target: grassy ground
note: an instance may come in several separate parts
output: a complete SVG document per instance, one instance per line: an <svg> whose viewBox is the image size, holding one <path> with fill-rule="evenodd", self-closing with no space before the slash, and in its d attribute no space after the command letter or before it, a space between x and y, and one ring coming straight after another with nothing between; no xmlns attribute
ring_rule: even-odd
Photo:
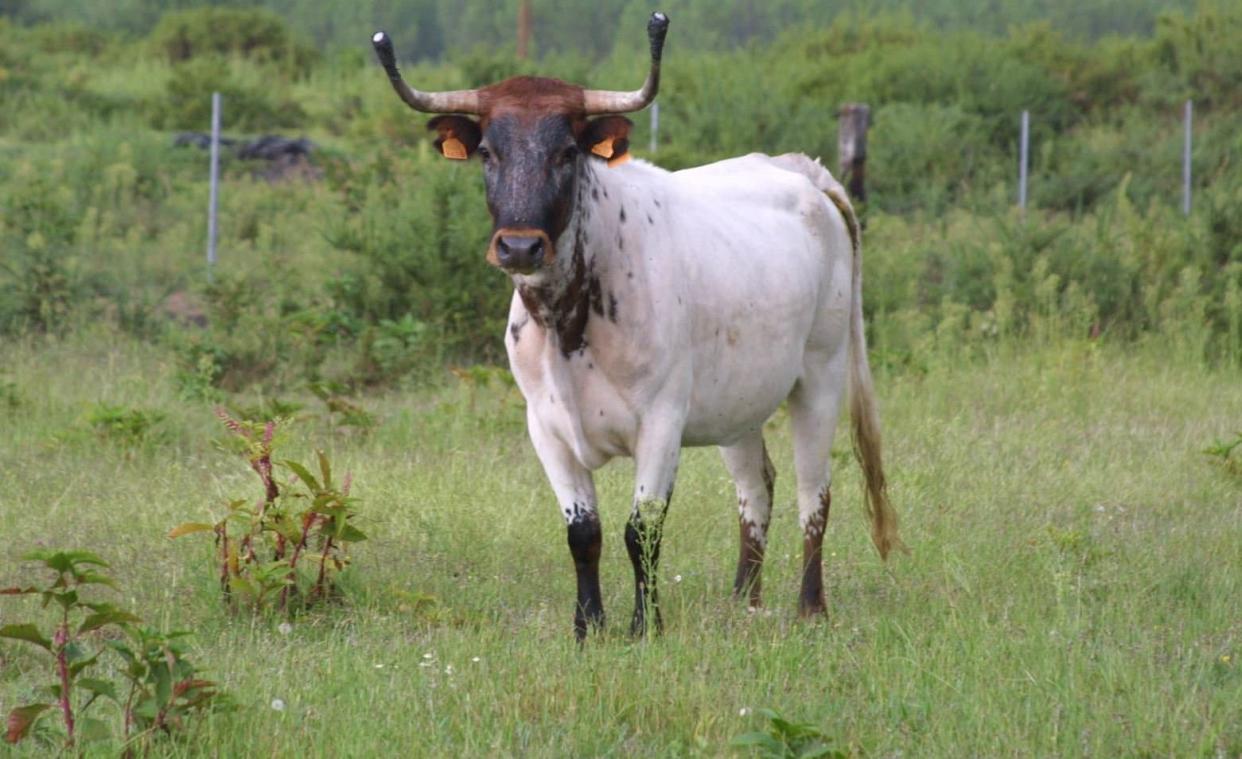
<svg viewBox="0 0 1242 759"><path fill-rule="evenodd" d="M630 571L621 539L631 466L618 462L600 473L605 528L604 593L613 628L578 651L570 633L573 574L562 523L523 431L520 399L501 389L409 391L362 401L382 422L369 436L344 433L312 418L297 425L293 453L326 447L338 470L351 469L370 541L358 547L345 605L297 618L286 635L275 620L227 615L218 604L205 537L163 538L171 525L219 513L223 498L258 495L252 473L212 443L223 435L208 405L176 399L168 361L153 349L103 336L48 346L6 345L4 373L19 406L0 417L0 581L31 576L18 555L37 546L91 548L110 560L124 591L112 596L153 622L196 631L195 656L243 707L199 724L187 740L160 744L170 756L722 755L735 735L764 727L760 706L817 726L843 750L871 756L1236 756L1242 753L1242 482L1200 451L1242 427L1242 385L1234 374L1209 370L1155 347L1125 350L1079 344L1004 350L982 362L933 361L925 374L879 378L890 480L911 554L881 565L866 537L857 469L841 436L825 561L831 613L816 624L796 620L797 528L788 427L778 415L768 437L780 473L765 581L767 607L752 615L728 598L737 541L732 487L715 450L688 450L670 516L660 574L667 632L659 639L636 643L624 635L631 595ZM25 702L50 671L34 648L0 642L0 711ZM131 447L98 438L86 420L98 402L165 412L153 432ZM0 602L0 623L39 617L34 604Z"/></svg>

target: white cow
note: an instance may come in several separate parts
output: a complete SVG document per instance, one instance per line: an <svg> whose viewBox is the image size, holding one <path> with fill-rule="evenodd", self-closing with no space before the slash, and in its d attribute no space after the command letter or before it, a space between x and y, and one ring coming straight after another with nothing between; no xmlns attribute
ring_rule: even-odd
<svg viewBox="0 0 1242 759"><path fill-rule="evenodd" d="M487 259L509 273L515 286L505 342L514 376L527 401L528 430L567 524L579 584L574 629L580 638L605 619L597 576L602 537L592 472L617 455L635 458L636 478L625 538L635 575L634 633L644 633L649 615L660 625L654 584L663 520L672 492L682 446L718 445L737 488L741 544L734 592L757 604L775 474L762 437L763 424L787 398L794 437L798 508L805 543L799 611L805 616L824 612L821 539L829 509L830 449L844 392L849 384L855 449L864 471L873 539L882 556L901 544L885 488L878 425L863 328L858 223L843 189L819 163L801 155L752 155L673 173L626 157L629 120L611 114L641 109L655 96L666 17L652 14L652 72L642 90L631 93L590 91L553 80L519 77L476 91L425 93L407 87L396 70L387 36L376 35L376 47L398 94L417 110L477 114L479 121L455 114L431 120L441 151L448 157L482 156L494 231Z"/></svg>

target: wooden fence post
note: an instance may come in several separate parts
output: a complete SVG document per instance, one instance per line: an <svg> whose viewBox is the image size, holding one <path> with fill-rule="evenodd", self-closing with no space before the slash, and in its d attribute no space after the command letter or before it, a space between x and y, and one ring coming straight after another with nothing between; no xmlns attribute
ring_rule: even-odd
<svg viewBox="0 0 1242 759"><path fill-rule="evenodd" d="M856 202L866 202L865 175L865 166L867 151L867 131L870 124L870 109L868 105L860 103L846 103L839 112L838 153L838 167L839 179L845 183L848 192Z"/></svg>

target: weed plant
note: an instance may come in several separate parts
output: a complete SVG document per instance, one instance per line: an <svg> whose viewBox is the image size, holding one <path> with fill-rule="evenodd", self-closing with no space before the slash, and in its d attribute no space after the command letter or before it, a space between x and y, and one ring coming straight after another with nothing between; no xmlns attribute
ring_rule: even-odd
<svg viewBox="0 0 1242 759"><path fill-rule="evenodd" d="M48 749L60 743L69 751L91 743L118 741L127 757L159 735L185 729L189 717L227 704L213 681L200 678L198 670L186 657L185 632L166 633L143 626L141 618L111 603L88 600L90 586L119 587L113 578L102 573L109 565L92 552L39 550L23 555L23 560L40 562L55 578L44 584L0 588L0 595L39 595L44 608L51 606L59 613L52 635L46 635L32 622L0 625L0 637L24 642L44 650L53 659L54 682L38 690L54 701L30 703L7 711L5 741L13 745L29 737ZM99 700L112 701L119 711L121 730L114 730L105 719L86 715ZM123 688L118 688L116 680L96 675L103 654L111 653L122 661L117 672ZM53 729L47 716L58 711L63 734Z"/></svg>
<svg viewBox="0 0 1242 759"><path fill-rule="evenodd" d="M214 524L195 522L181 523L168 533L170 539L204 531L214 534L220 590L227 605L232 609L245 608L255 612L275 610L285 614L323 602L337 593L335 578L349 563L348 547L367 538L350 520L356 516L355 499L350 497L351 477L348 473L338 487L333 482L331 464L323 451L317 452L318 478L297 461L272 459L278 446L277 421L261 423L235 419L222 409L217 409L217 416L234 435L246 460L262 484L263 496L253 504L244 499L229 500L226 515ZM302 489L277 483L277 466L295 475Z"/></svg>

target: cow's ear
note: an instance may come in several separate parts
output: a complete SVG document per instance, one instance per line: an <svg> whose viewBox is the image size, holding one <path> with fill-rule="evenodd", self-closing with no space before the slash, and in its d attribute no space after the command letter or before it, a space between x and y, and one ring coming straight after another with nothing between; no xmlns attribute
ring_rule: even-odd
<svg viewBox="0 0 1242 759"><path fill-rule="evenodd" d="M610 115L594 119L589 122L580 140L583 149L607 161L610 166L615 166L629 159L628 146L628 135L633 123L628 118L616 115Z"/></svg>
<svg viewBox="0 0 1242 759"><path fill-rule="evenodd" d="M441 115L428 121L428 128L437 131L438 135L433 143L444 157L456 160L465 160L473 154L482 140L480 125L475 121L466 117L457 115Z"/></svg>

